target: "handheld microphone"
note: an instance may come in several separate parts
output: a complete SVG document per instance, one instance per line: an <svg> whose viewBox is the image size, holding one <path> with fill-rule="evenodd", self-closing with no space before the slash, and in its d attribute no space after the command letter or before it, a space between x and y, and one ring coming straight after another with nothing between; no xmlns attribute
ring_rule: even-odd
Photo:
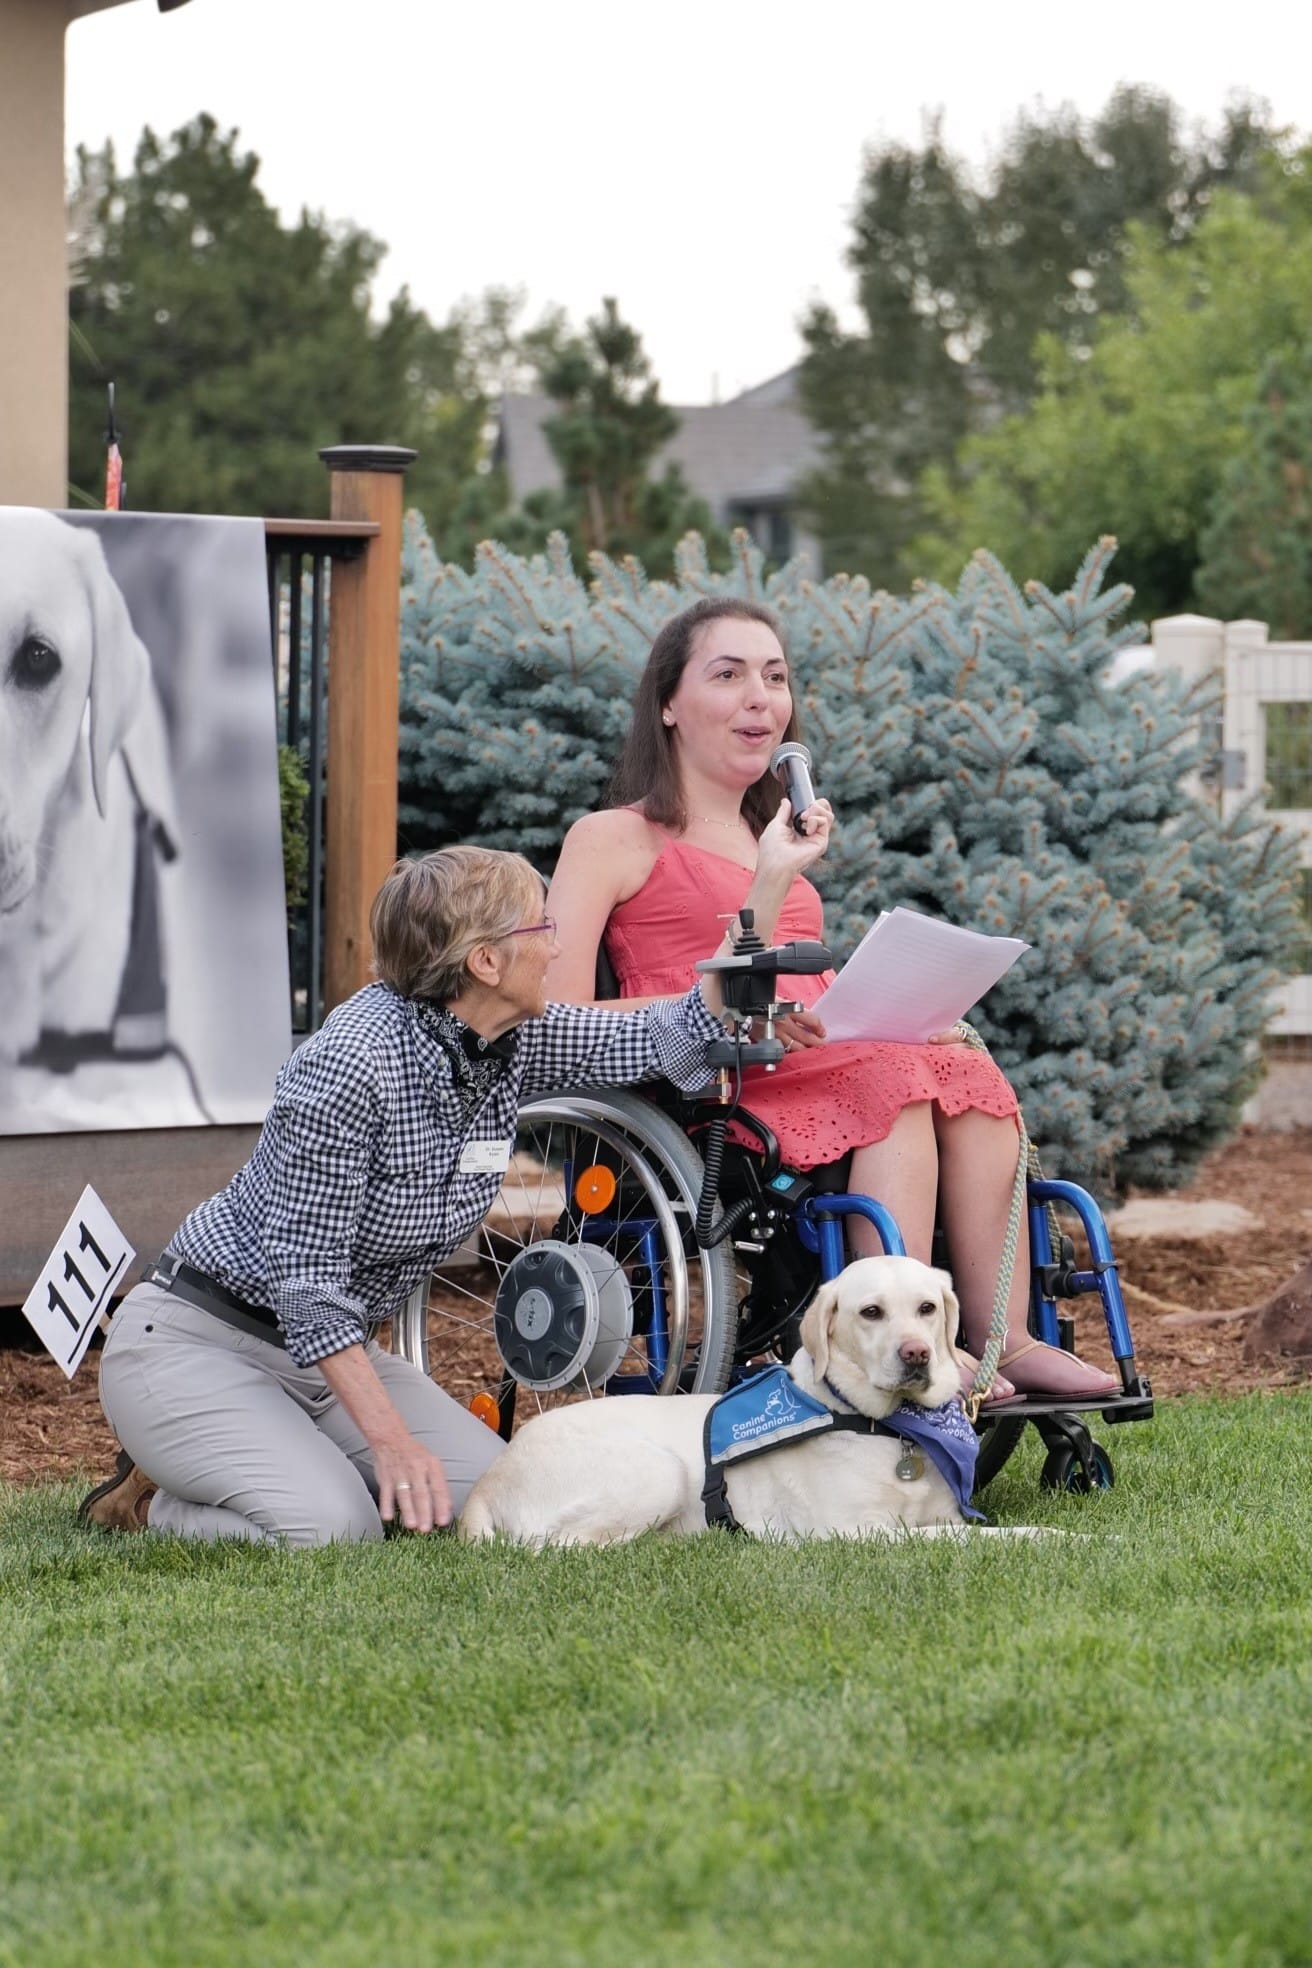
<svg viewBox="0 0 1312 1968"><path fill-rule="evenodd" d="M787 742L776 748L769 761L769 769L780 782L792 808L791 824L798 833L803 831L800 823L803 812L814 803L817 797L810 773L811 754L805 746L796 742Z"/></svg>

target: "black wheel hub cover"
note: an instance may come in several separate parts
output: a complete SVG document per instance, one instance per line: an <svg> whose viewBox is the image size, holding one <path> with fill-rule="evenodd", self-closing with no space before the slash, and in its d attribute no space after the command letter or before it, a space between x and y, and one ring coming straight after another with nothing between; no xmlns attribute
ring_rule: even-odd
<svg viewBox="0 0 1312 1968"><path fill-rule="evenodd" d="M549 1239L530 1247L515 1257L499 1285L494 1306L494 1330L498 1351L507 1370L520 1384L543 1391L599 1387L614 1372L632 1331L632 1301L624 1274L612 1257L594 1247Z"/></svg>

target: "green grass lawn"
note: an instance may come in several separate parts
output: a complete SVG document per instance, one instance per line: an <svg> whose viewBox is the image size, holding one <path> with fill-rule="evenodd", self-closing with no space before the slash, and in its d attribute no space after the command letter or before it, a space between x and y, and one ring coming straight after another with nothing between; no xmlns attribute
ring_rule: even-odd
<svg viewBox="0 0 1312 1968"><path fill-rule="evenodd" d="M1312 1962L1312 1570L1312 1393L1171 1405L1150 1425L1106 1433L1119 1473L1114 1492L1080 1499L1038 1493L1039 1444L1021 1449L986 1499L1000 1521L1061 1523L1079 1539L775 1547L725 1537L543 1555L415 1540L305 1554L87 1534L72 1523L75 1487L0 1493L0 1961L8 1968L154 1968L173 1963L402 1968L424 1963L665 1964L883 1963L895 1968L1215 1964L1219 1968Z"/></svg>

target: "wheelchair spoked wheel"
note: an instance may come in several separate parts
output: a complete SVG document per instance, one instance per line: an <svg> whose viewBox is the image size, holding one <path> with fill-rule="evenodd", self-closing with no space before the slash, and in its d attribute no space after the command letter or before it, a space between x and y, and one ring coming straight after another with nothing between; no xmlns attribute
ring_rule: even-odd
<svg viewBox="0 0 1312 1968"><path fill-rule="evenodd" d="M508 1435L515 1420L575 1399L636 1393L717 1392L727 1385L733 1358L738 1287L728 1245L702 1250L692 1231L704 1170L695 1149L670 1119L635 1094L609 1091L547 1093L522 1108L511 1165L493 1208L468 1244L416 1291L394 1323L393 1347Z"/></svg>

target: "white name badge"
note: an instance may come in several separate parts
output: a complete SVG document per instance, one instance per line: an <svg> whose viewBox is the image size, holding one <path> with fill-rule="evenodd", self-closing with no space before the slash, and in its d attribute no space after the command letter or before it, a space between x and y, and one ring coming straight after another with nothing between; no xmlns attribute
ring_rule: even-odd
<svg viewBox="0 0 1312 1968"><path fill-rule="evenodd" d="M472 1141L466 1144L461 1153L458 1166L460 1172L478 1174L505 1173L509 1168L513 1143L510 1139L498 1141Z"/></svg>
<svg viewBox="0 0 1312 1968"><path fill-rule="evenodd" d="M102 1317L109 1311L112 1294L136 1254L93 1189L86 1186L53 1251L22 1308L28 1320L67 1378L72 1378Z"/></svg>

